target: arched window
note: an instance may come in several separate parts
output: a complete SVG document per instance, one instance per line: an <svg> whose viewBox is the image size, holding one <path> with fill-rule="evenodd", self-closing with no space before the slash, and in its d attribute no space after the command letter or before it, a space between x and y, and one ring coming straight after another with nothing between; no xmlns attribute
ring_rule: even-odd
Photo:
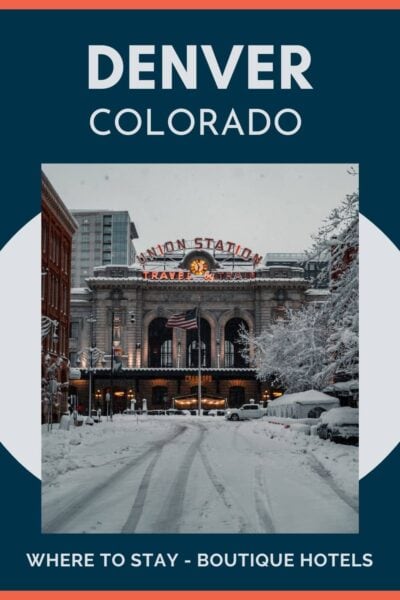
<svg viewBox="0 0 400 600"><path fill-rule="evenodd" d="M201 367L211 367L211 329L207 320L200 318L201 352ZM198 329L187 330L187 367L198 367Z"/></svg>
<svg viewBox="0 0 400 600"><path fill-rule="evenodd" d="M166 409L168 402L168 391L166 386L154 386L152 389L152 407L155 408Z"/></svg>
<svg viewBox="0 0 400 600"><path fill-rule="evenodd" d="M148 333L149 343L149 367L168 367L172 366L172 329L165 326L167 321L165 318L157 318L150 322Z"/></svg>
<svg viewBox="0 0 400 600"><path fill-rule="evenodd" d="M229 394L228 403L229 407L233 408L234 407L239 407L243 404L245 403L245 391L244 387L240 386L233 386L229 388Z"/></svg>
<svg viewBox="0 0 400 600"><path fill-rule="evenodd" d="M242 355L243 345L240 341L239 337L239 333L241 329L248 331L248 325L243 319L237 318L232 318L225 324L225 367L232 367L243 368L247 366L246 360Z"/></svg>

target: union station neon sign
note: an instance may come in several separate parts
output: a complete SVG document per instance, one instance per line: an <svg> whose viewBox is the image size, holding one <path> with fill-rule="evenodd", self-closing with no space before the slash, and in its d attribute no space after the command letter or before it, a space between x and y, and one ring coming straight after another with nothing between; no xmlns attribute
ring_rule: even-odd
<svg viewBox="0 0 400 600"><path fill-rule="evenodd" d="M143 265L152 260L159 260L168 255L189 250L210 250L214 253L223 254L230 257L237 257L246 261L252 262L254 266L258 265L262 260L262 255L255 253L249 248L231 241L224 241L221 239L217 239L205 237L197 237L193 240L179 239L175 241L170 240L161 244L157 244L148 249L137 256L137 260Z"/></svg>
<svg viewBox="0 0 400 600"><path fill-rule="evenodd" d="M143 271L142 274L143 279L147 280L182 281L194 281L200 279L206 281L235 280L243 280L254 279L256 275L255 272L207 272L200 276L193 275L188 271Z"/></svg>

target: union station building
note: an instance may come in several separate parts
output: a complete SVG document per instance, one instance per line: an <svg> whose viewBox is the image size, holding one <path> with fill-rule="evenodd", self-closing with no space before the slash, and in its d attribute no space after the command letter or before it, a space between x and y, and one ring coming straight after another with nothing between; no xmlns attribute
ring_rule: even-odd
<svg viewBox="0 0 400 600"><path fill-rule="evenodd" d="M242 329L257 335L275 320L284 319L286 310L298 308L305 303L323 300L324 290L314 290L303 268L295 264L267 264L260 255L235 243L209 238L196 238L192 240L182 239L159 244L138 255L133 266L106 265L95 268L93 277L87 278L87 287L72 289L70 338L71 384L70 393L78 396L78 403L87 407L89 378L91 374L93 408L101 408L104 413L110 401L114 412L131 408L164 409L168 408L193 409L198 406L199 360L201 383L201 403L203 409L239 406L252 399L260 403L283 392L278 389L272 389L267 382L258 382L251 348L249 359L244 359L239 335ZM169 317L197 308L201 329L179 329L166 326Z"/></svg>

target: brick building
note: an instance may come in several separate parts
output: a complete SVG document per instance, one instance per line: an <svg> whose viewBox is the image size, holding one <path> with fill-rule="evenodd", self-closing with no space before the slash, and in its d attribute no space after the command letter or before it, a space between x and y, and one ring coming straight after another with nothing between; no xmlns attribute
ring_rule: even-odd
<svg viewBox="0 0 400 600"><path fill-rule="evenodd" d="M46 418L49 394L49 380L52 379L57 382L57 388L52 391L53 418L59 417L60 412L65 410L67 389L63 391L60 384L67 383L68 374L70 303L71 269L71 251L72 237L78 225L43 172L41 182L42 218L42 374L43 390L42 417Z"/></svg>

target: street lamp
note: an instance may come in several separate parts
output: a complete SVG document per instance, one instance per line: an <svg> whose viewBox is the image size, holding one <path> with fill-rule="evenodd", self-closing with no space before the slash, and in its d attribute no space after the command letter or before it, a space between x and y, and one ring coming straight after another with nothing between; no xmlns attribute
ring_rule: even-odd
<svg viewBox="0 0 400 600"><path fill-rule="evenodd" d="M97 389L95 395L97 405L99 405L102 397L102 393L101 393L100 389Z"/></svg>
<svg viewBox="0 0 400 600"><path fill-rule="evenodd" d="M115 316L116 310L111 306L111 342L110 373L110 404L109 411L112 420L113 406L113 399L114 395L113 386L113 375L115 367L114 363L115 353L114 333L115 327ZM136 320L135 315L133 310L128 311L129 319L130 324L135 324ZM120 363L119 366L123 366Z"/></svg>
<svg viewBox="0 0 400 600"><path fill-rule="evenodd" d="M78 353L78 358L80 361L83 357L88 361L89 383L89 397L88 416L86 420L86 424L91 425L93 424L92 416L92 375L95 370L93 367L93 363L95 366L99 360L103 360L104 356L104 352L98 348L93 346L93 325L97 320L92 315L86 320L90 325L90 347L85 348Z"/></svg>
<svg viewBox="0 0 400 600"><path fill-rule="evenodd" d="M78 360L81 361L83 357L88 362L89 384L89 399L88 416L86 420L86 424L92 425L93 421L91 417L92 409L92 388L93 374L96 370L93 365L96 365L99 360L103 360L104 354L105 353L96 347L88 347L90 348L85 348L78 353ZM97 392L96 397L97 399Z"/></svg>

